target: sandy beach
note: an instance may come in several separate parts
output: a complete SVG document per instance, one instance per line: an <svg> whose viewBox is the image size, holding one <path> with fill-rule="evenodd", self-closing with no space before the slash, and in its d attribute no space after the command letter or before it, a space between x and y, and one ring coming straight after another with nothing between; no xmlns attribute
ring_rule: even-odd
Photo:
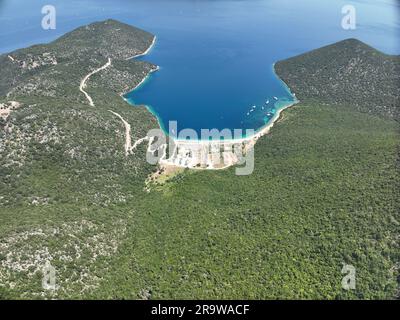
<svg viewBox="0 0 400 320"><path fill-rule="evenodd" d="M209 170L219 170L228 168L241 162L242 158L254 147L259 138L269 133L271 129L280 118L283 111L300 102L296 101L288 105L279 109L269 123L252 136L240 139L233 139L217 141L197 140L177 140L170 137L170 141L174 146L172 155L168 159L164 157L158 162L163 169L183 168Z"/></svg>

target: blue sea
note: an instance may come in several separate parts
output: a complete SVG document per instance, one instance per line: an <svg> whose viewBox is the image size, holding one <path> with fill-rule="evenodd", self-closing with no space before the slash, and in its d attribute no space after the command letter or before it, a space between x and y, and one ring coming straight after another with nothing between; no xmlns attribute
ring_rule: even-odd
<svg viewBox="0 0 400 320"><path fill-rule="evenodd" d="M4 53L34 44L48 42L79 26L104 19L113 18L149 31L157 36L157 43L149 54L140 58L160 66L160 70L152 74L143 85L126 96L132 104L144 104L157 116L162 127L168 132L168 121L177 121L178 129L191 128L200 134L200 129L259 129L268 123L278 109L293 102L294 98L287 87L275 74L273 65L276 61L290 57L348 38L356 38L386 53L400 54L400 6L397 0L366 0L362 1L336 0L322 1L316 0L119 0L0 0L0 52ZM57 11L57 27L54 31L41 29L42 7L48 4L54 5ZM343 30L341 23L343 17L342 6L351 4L356 8L357 26L356 30Z"/></svg>

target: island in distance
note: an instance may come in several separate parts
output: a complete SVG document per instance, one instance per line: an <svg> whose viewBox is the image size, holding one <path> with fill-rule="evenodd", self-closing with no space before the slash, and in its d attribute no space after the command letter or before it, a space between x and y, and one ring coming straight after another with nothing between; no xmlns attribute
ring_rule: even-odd
<svg viewBox="0 0 400 320"><path fill-rule="evenodd" d="M234 174L235 166L222 170L178 170L168 175L146 161L146 143L133 147L150 130L158 127L157 119L143 106L132 107L121 97L158 68L155 64L129 58L145 53L154 42L154 35L114 20L107 20L78 28L51 43L14 51L0 56L0 297L10 299L22 298L185 299L390 299L399 297L399 169L398 164L399 134L398 130L400 57L383 54L357 40L349 39L275 64L276 71L301 101L282 112L270 133L259 137L255 147L254 174L241 178ZM356 267L358 276L356 289L347 291L341 287L343 263ZM41 280L43 268L48 261L57 271L57 287L53 290L43 289Z"/></svg>

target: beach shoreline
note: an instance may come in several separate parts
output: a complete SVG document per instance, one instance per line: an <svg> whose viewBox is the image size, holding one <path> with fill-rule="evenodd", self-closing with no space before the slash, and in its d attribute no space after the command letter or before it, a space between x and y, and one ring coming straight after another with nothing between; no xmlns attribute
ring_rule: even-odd
<svg viewBox="0 0 400 320"><path fill-rule="evenodd" d="M264 135L269 133L275 122L279 119L281 112L299 103L300 102L296 97L294 93L292 93L288 85L276 74L275 69L275 62L272 66L274 72L276 76L286 87L288 92L291 96L295 98L293 102L281 108L279 108L272 118L264 125L258 129L252 136L242 138L234 139L236 138L216 141L210 140L200 140L202 139L192 140L183 140L171 137L168 132L164 129L158 116L152 109L150 106L146 105L146 108L157 120L159 128L163 131L167 138L172 139L174 143L181 144L192 144L194 141L199 144L209 144L210 142L231 143L242 143L250 141L255 139L257 140ZM134 88L124 93L121 93L121 97L128 103L132 105L124 96L129 93L133 92L146 82L151 75L153 73L161 69L158 65L156 68L151 70ZM154 45L156 40L156 36L155 36L151 45L145 52L134 57L144 56L151 50Z"/></svg>
<svg viewBox="0 0 400 320"><path fill-rule="evenodd" d="M124 96L129 93L134 91L144 84L151 74L159 70L161 68L158 66L156 66L156 68L150 70L148 73L137 85L125 92L120 93L120 95L126 102L130 104L128 100ZM147 55L153 48L155 46L157 37L155 36L154 35L152 42L145 52L135 55L126 59L127 60L129 60Z"/></svg>
<svg viewBox="0 0 400 320"><path fill-rule="evenodd" d="M272 66L274 72L279 80L282 81L290 94L295 100L277 109L273 116L265 125L260 128L251 136L237 139L213 140L182 140L172 137L164 130L160 120L156 113L146 104L146 108L157 120L159 128L163 131L168 141L168 145L174 145L174 150L170 158L161 157L159 164L160 168L168 171L185 168L193 169L214 170L221 170L239 164L242 159L236 154L234 150L240 148L246 153L253 149L258 140L269 133L275 124L281 117L282 112L300 102L287 85L275 72L275 62ZM159 70L159 66L153 69L132 89L125 93L121 93L121 97L128 103L132 105L129 100L125 97L126 94L134 91L144 84L151 74ZM144 56L149 53L156 43L156 35L149 48L144 52L127 59L128 60ZM164 149L168 146L164 144Z"/></svg>
<svg viewBox="0 0 400 320"><path fill-rule="evenodd" d="M247 137L237 139L213 140L186 140L176 139L167 135L169 137L174 140L175 143L183 144L187 143L188 144L194 143L192 142L195 141L200 144L209 144L210 142L231 143L242 143L250 141L255 139L257 140L261 137L269 133L269 132L274 125L279 119L282 112L287 109L301 102L297 100L285 106L277 110L277 111L271 119L266 124L256 131L254 135Z"/></svg>
<svg viewBox="0 0 400 320"><path fill-rule="evenodd" d="M249 152L253 149L260 138L270 133L271 129L280 119L283 111L284 111L300 102L297 100L292 103L285 106L279 109L269 123L252 136L240 139L220 140L177 140L168 136L167 139L171 139L169 143L173 145L173 150L172 155L168 158L162 157L159 161L159 165L162 171L172 171L185 168L199 170L222 170L240 164ZM242 150L242 154L237 154L236 150Z"/></svg>
<svg viewBox="0 0 400 320"><path fill-rule="evenodd" d="M150 70L148 74L131 90L128 92L124 94L126 94L133 91L137 89L147 81L151 74L159 70L161 68L158 66L156 66L156 68Z"/></svg>
<svg viewBox="0 0 400 320"><path fill-rule="evenodd" d="M129 60L140 57L147 55L153 48L156 42L157 38L158 37L154 36L152 42L148 48L142 53L140 53L136 55L126 58L126 60Z"/></svg>

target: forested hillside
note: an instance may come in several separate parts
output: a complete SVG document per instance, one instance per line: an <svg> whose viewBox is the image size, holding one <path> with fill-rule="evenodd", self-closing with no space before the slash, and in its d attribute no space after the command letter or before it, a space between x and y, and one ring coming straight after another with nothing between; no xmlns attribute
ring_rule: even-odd
<svg viewBox="0 0 400 320"><path fill-rule="evenodd" d="M277 62L275 66L277 72L293 91L301 101L317 101L321 103L348 105L354 106L359 110L374 114L384 115L390 117L398 117L400 108L400 57L387 55L355 39L348 39L335 44L324 47L284 61Z"/></svg>

